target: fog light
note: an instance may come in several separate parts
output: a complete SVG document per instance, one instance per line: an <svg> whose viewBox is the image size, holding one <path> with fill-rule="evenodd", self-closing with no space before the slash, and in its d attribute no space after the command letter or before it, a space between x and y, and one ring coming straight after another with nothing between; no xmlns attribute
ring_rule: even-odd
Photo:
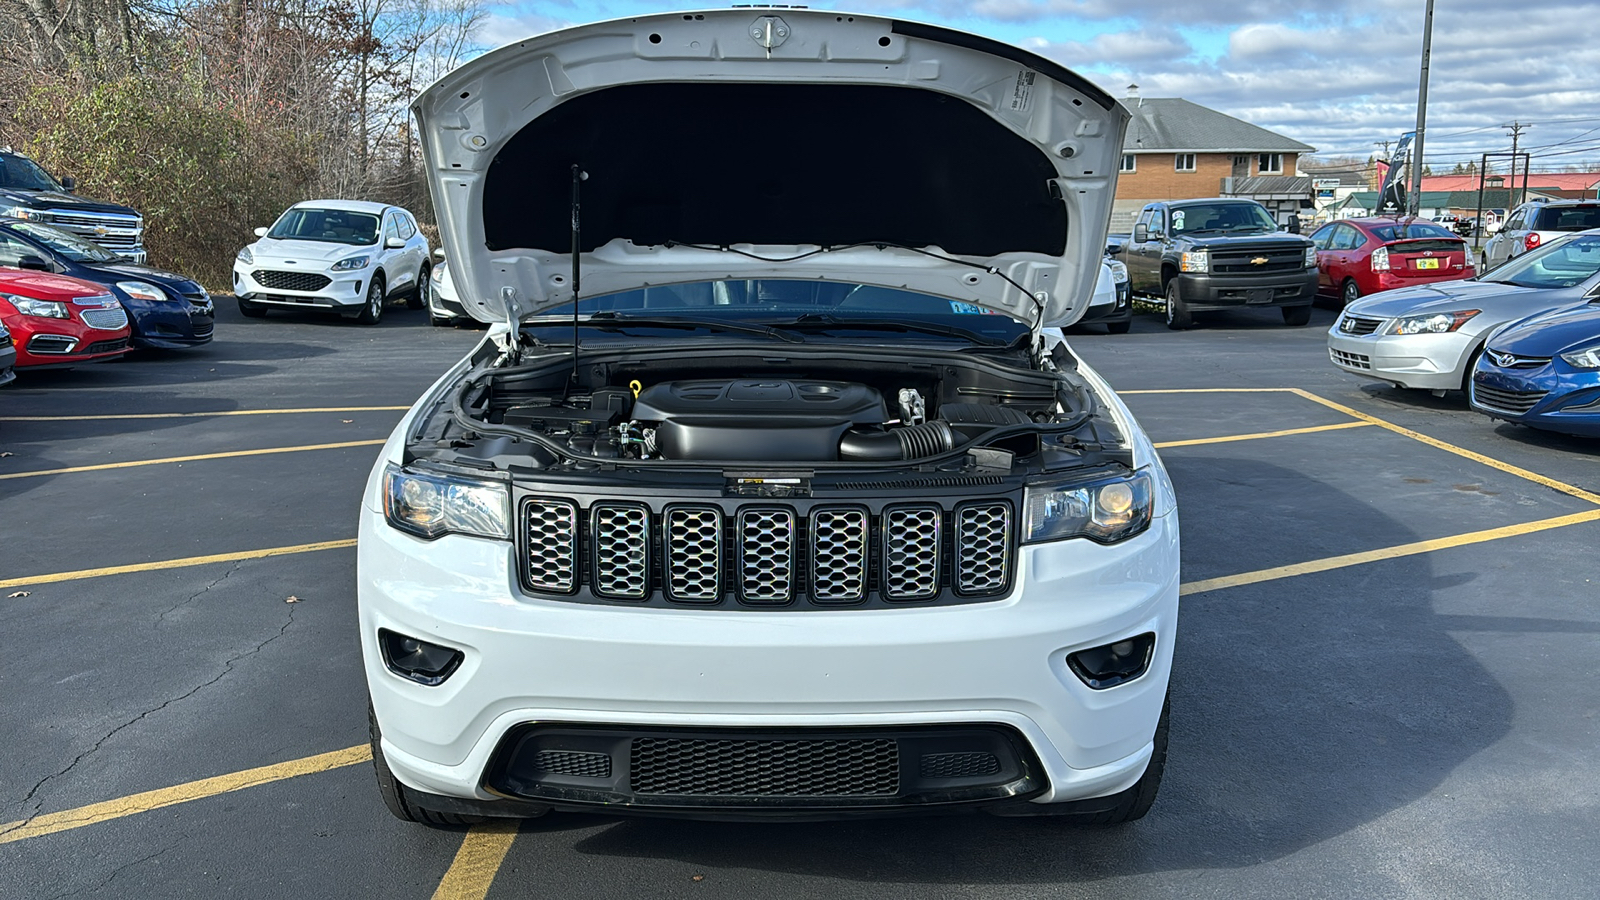
<svg viewBox="0 0 1600 900"><path fill-rule="evenodd" d="M1131 681L1143 675L1149 666L1155 642L1154 633L1147 633L1095 648L1078 651L1067 657L1069 667L1086 685L1096 690L1108 688Z"/></svg>
<svg viewBox="0 0 1600 900"><path fill-rule="evenodd" d="M465 657L461 651L397 633L386 629L379 629L378 636L381 652L388 670L400 676L427 686L436 686L444 682L458 667Z"/></svg>

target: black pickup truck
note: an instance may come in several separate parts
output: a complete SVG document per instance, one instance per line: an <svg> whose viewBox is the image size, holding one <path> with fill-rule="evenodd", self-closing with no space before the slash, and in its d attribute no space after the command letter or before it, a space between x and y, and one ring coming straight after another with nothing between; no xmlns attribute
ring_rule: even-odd
<svg viewBox="0 0 1600 900"><path fill-rule="evenodd" d="M143 243L144 218L134 209L118 204L88 199L72 194L77 184L69 177L57 180L29 158L6 147L0 147L0 216L8 216L49 225L84 237L136 264L145 263L146 253Z"/></svg>
<svg viewBox="0 0 1600 900"><path fill-rule="evenodd" d="M1133 294L1163 298L1168 328L1179 329L1193 325L1193 312L1253 307L1280 307L1286 325L1305 325L1309 320L1318 282L1314 244L1306 237L1281 231L1270 213L1257 202L1236 198L1210 198L1146 204L1136 220L1132 237L1115 256L1127 265Z"/></svg>

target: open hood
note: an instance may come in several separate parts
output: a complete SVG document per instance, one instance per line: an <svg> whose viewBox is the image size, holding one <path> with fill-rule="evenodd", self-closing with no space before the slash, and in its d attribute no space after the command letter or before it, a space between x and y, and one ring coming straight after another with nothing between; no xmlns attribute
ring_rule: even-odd
<svg viewBox="0 0 1600 900"><path fill-rule="evenodd" d="M500 48L461 66L425 91L415 103L441 236L463 307L484 322L535 315L572 298L573 166L581 168L581 297L677 282L735 278L819 278L896 287L972 302L1032 324L1069 325L1090 305L1105 245L1127 112L1105 92L1060 65L1013 46L961 32L883 18L790 8L739 8L620 19L553 32Z"/></svg>

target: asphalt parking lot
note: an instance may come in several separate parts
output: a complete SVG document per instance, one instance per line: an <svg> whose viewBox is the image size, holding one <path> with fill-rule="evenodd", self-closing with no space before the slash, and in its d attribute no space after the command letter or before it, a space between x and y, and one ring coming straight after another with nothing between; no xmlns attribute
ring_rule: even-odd
<svg viewBox="0 0 1600 900"><path fill-rule="evenodd" d="M0 897L819 897L1594 897L1600 878L1600 775L1593 766L1599 709L1600 445L1491 423L1460 401L1365 384L1332 369L1323 346L1333 314L1319 309L1308 328L1284 328L1276 310L1215 318L1179 334L1142 315L1129 335L1074 334L1073 343L1124 395L1162 451L1179 491L1184 530L1184 610L1174 670L1171 752L1161 795L1147 819L1109 831L981 816L762 826L555 815L517 825L450 832L401 824L385 811L372 780L353 597L355 509L375 451L409 403L481 333L428 327L424 313L391 308L378 328L284 314L248 321L224 304L211 347L24 378L0 394L0 696Z"/></svg>

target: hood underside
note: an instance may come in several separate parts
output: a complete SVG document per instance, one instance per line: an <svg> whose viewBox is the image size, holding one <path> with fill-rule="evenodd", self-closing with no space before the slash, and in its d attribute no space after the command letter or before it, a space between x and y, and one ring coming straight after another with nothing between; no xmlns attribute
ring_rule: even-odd
<svg viewBox="0 0 1600 900"><path fill-rule="evenodd" d="M642 17L583 26L511 44L464 65L424 92L416 104L444 246L465 308L486 322L530 315L569 300L575 221L584 296L706 278L816 277L905 288L976 303L1030 322L1070 324L1090 303L1110 214L1126 110L1075 73L1017 48L954 31L884 19L796 9L732 9ZM587 175L580 187L581 218L573 207L573 166ZM769 261L820 249L832 250L789 265ZM725 252L729 246L766 260Z"/></svg>

